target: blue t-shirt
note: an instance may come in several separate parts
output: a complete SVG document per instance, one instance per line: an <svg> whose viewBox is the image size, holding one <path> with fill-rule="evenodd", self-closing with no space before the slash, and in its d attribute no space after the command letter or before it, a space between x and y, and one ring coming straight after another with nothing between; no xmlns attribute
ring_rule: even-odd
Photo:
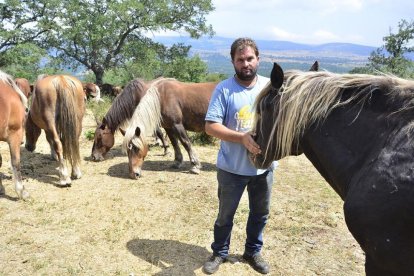
<svg viewBox="0 0 414 276"><path fill-rule="evenodd" d="M257 81L253 87L247 88L239 84L234 77L225 80L219 83L216 87L211 98L205 120L220 123L230 129L240 132L246 132L251 130L253 121L253 105L256 97L267 84L270 79L259 75ZM263 174L266 170L255 168L248 158L248 150L241 144L222 140L221 142L217 160L217 167L228 172L236 174L250 176ZM273 162L271 169L274 169L278 162Z"/></svg>

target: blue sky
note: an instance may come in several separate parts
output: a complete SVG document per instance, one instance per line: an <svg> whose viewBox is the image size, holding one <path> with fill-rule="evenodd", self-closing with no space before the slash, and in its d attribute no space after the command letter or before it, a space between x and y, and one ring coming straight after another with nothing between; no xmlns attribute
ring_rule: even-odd
<svg viewBox="0 0 414 276"><path fill-rule="evenodd" d="M233 38L244 36L248 36L254 39L277 40L283 40L301 43L317 44L333 42L346 42L378 47L383 45L383 37L398 31L398 22L404 19L408 21L414 20L414 0L292 0L254 0L250 2L243 0L211 0L216 9L207 16L207 22L213 26L217 36Z"/></svg>

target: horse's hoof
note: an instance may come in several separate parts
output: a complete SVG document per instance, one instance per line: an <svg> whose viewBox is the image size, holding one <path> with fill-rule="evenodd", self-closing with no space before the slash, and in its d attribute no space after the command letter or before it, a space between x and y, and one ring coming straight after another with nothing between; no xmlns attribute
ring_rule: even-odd
<svg viewBox="0 0 414 276"><path fill-rule="evenodd" d="M22 200L26 200L30 197L29 193L25 190L23 190L20 195L20 197Z"/></svg>
<svg viewBox="0 0 414 276"><path fill-rule="evenodd" d="M192 167L194 168L191 168L189 172L193 174L195 174L199 175L201 172L202 171L198 168L196 167Z"/></svg>
<svg viewBox="0 0 414 276"><path fill-rule="evenodd" d="M0 195L4 195L5 193L5 189L2 185L1 183L0 186Z"/></svg>
<svg viewBox="0 0 414 276"><path fill-rule="evenodd" d="M65 180L60 180L59 184L58 186L62 187L66 187L71 186L71 180L72 179L68 178Z"/></svg>
<svg viewBox="0 0 414 276"><path fill-rule="evenodd" d="M83 176L82 175L81 173L75 173L77 174L73 174L71 175L71 179L79 179Z"/></svg>

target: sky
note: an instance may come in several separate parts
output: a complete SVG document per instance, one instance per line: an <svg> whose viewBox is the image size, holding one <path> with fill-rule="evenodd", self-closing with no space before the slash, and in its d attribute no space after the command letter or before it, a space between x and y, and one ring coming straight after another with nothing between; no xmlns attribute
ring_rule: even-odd
<svg viewBox="0 0 414 276"><path fill-rule="evenodd" d="M276 0L254 0L250 2L243 0L212 0L215 10L206 16L207 23L211 24L217 36L232 38L247 36L257 40L281 40L309 44L320 44L334 42L352 43L377 47L384 45L383 38L391 33L398 33L398 23L403 19L411 22L414 18L414 0Z"/></svg>

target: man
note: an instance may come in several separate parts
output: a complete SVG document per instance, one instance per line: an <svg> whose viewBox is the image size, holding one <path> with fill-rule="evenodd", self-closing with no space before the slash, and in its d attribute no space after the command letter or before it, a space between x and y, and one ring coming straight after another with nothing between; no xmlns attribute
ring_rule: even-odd
<svg viewBox="0 0 414 276"><path fill-rule="evenodd" d="M204 272L210 274L216 272L221 264L226 261L229 253L230 240L233 223L233 219L242 195L247 186L250 210L246 230L247 234L243 258L257 271L266 275L269 271L269 266L260 253L263 243L262 234L268 219L270 203L271 188L273 181L273 170L276 164L272 164L271 168L264 170L256 169L248 159L248 153L257 154L262 151L252 138L250 131L252 124L253 114L251 109L258 94L268 83L269 79L257 74L259 63L259 52L256 44L251 38L239 38L232 43L230 53L235 72L234 76L219 83L212 96L206 116L205 130L207 134L222 139L217 160L217 169L219 208L218 215L214 225L214 241L211 246L213 254L203 267Z"/></svg>

